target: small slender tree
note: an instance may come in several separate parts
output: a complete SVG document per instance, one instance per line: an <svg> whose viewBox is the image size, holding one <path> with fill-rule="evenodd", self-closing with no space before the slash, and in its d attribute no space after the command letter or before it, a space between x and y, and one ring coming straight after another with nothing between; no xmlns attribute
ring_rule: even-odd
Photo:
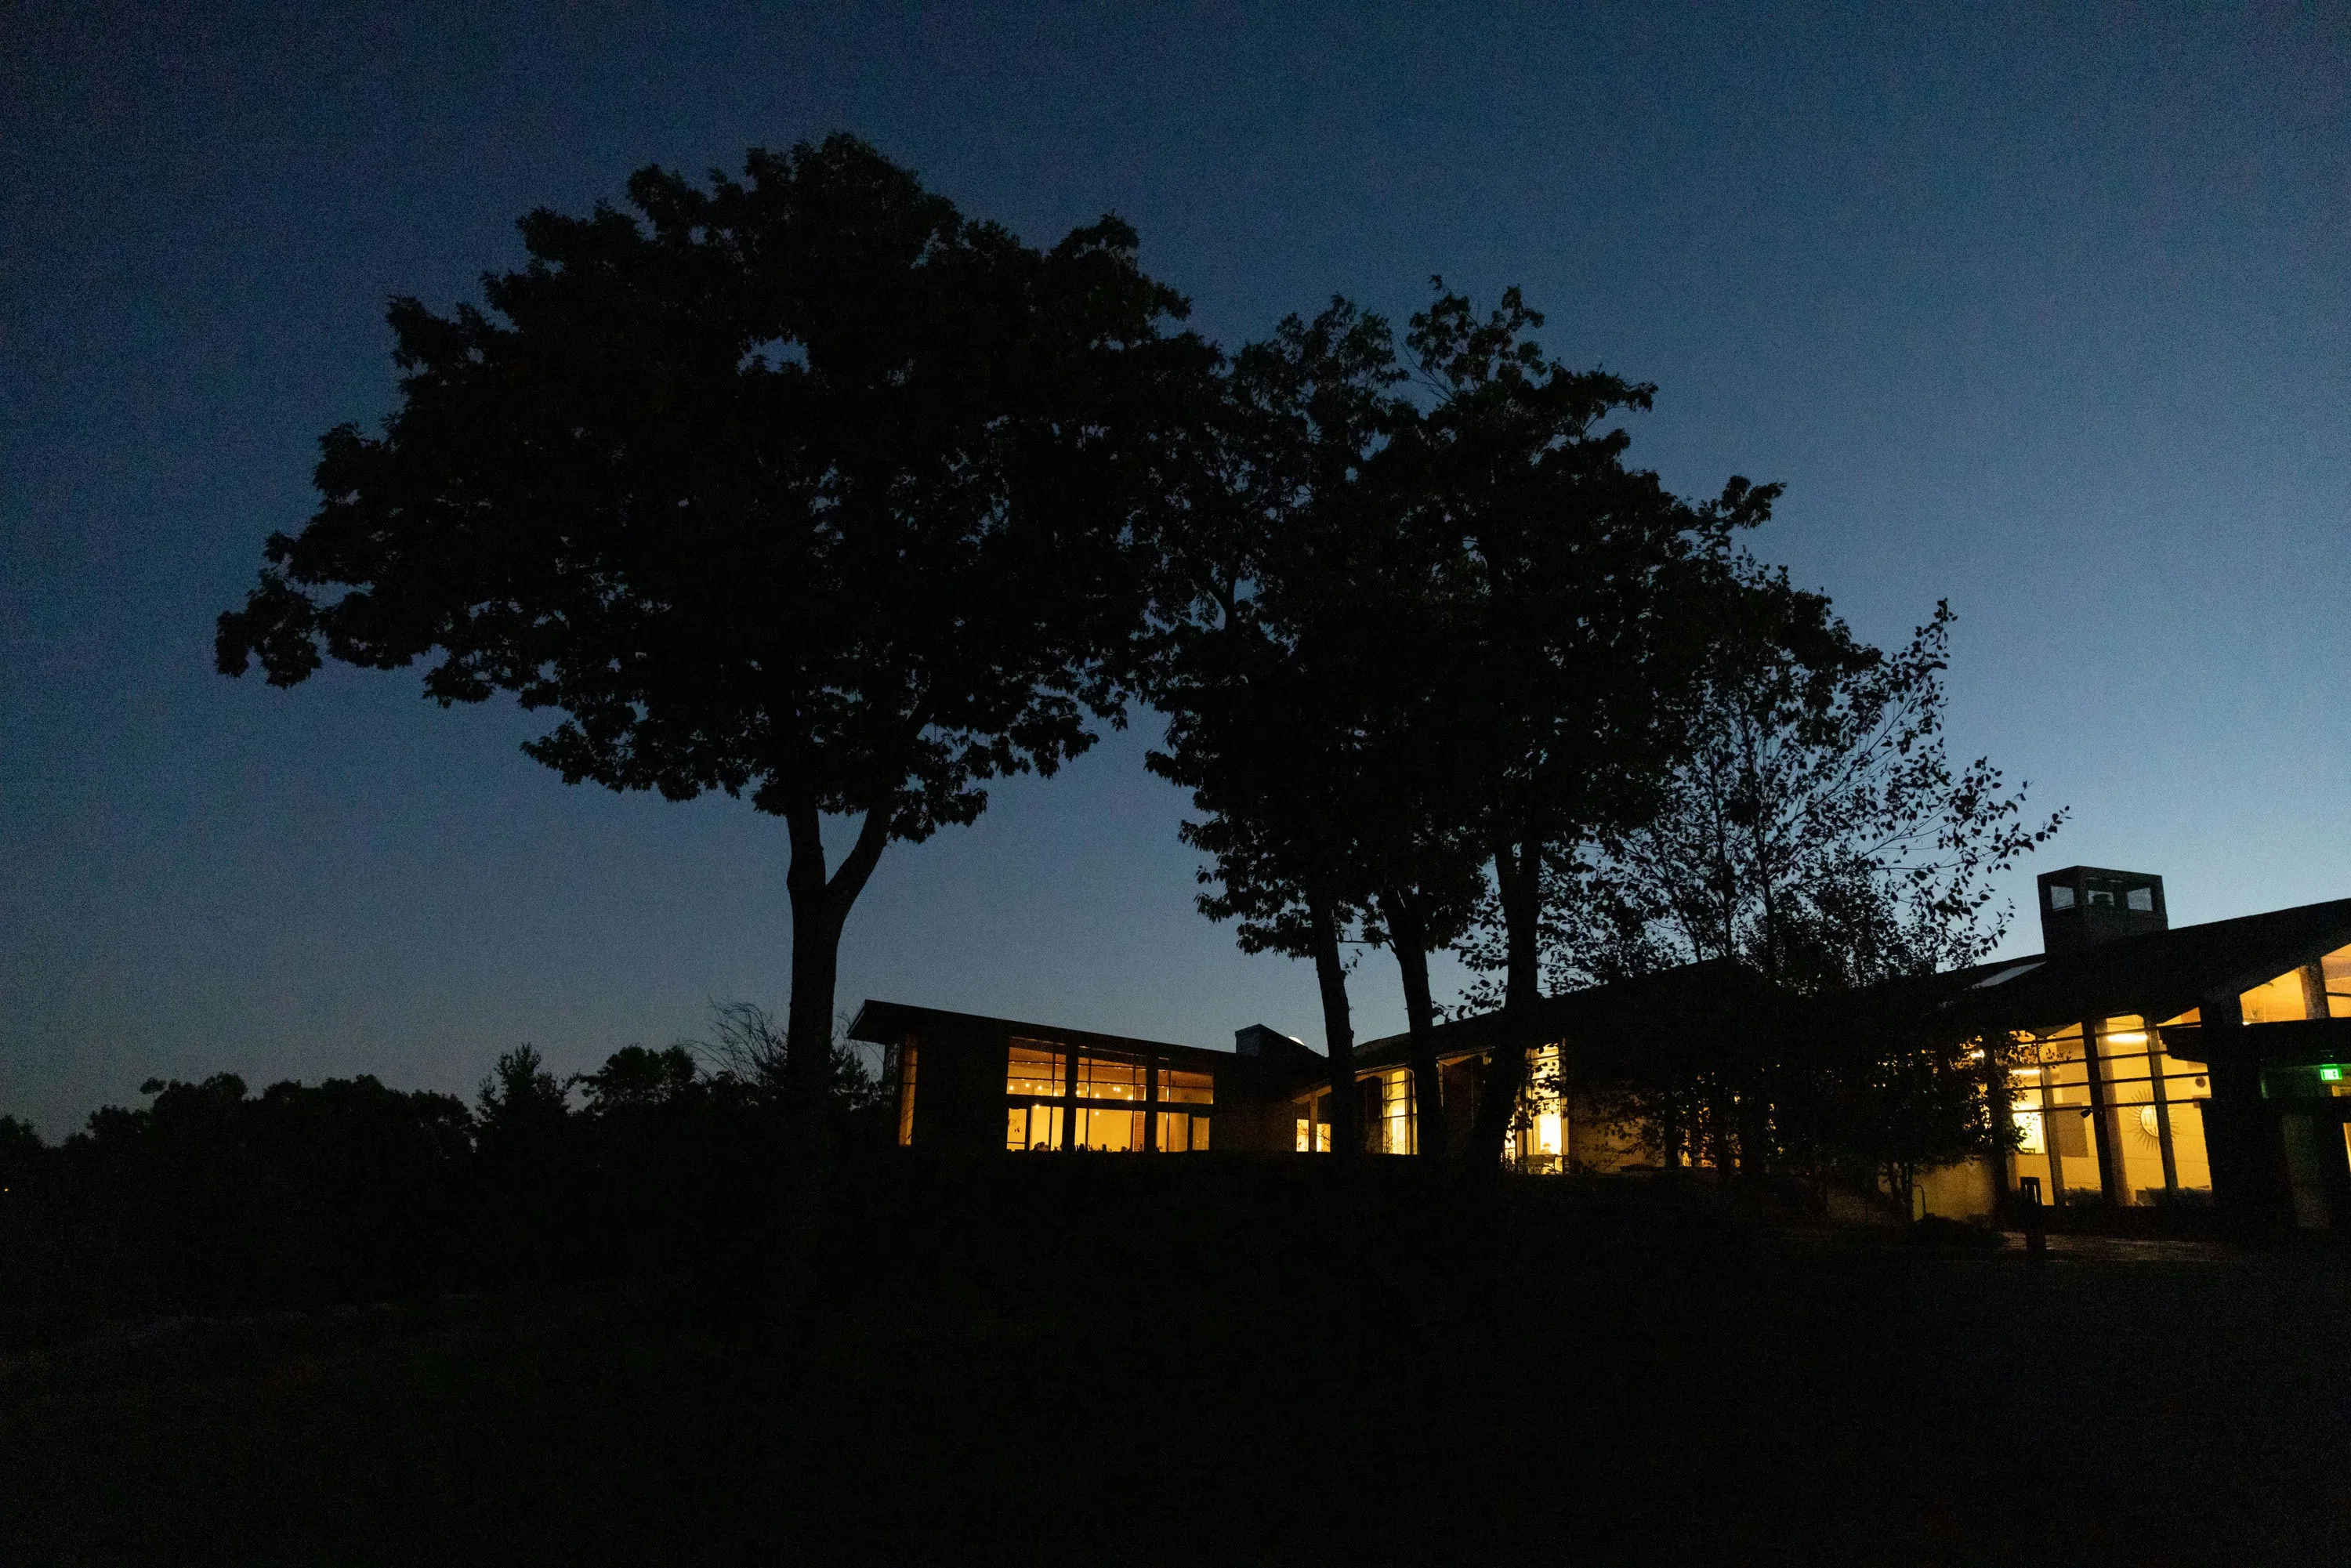
<svg viewBox="0 0 2351 1568"><path fill-rule="evenodd" d="M752 151L741 182L714 173L706 188L652 167L629 181L631 212L532 213L520 225L530 262L484 280L485 303L442 315L408 298L391 305L402 401L380 436L342 425L323 440L319 511L299 535L271 537L259 586L219 623L218 665L235 675L257 656L274 685L298 684L327 657L386 670L429 659L424 692L444 705L508 693L562 719L524 749L566 779L682 800L720 789L785 821L792 942L787 1096L812 1147L827 1068L841 929L885 848L979 816L991 778L1029 770L1049 775L1092 744L1088 716L1118 722L1143 605L1129 527L1151 489L1164 423L1212 358L1204 345L1165 330L1184 302L1138 269L1134 232L1107 217L1041 252L957 209L862 141L837 136L780 154ZM855 824L846 854L828 862L827 816Z"/></svg>
<svg viewBox="0 0 2351 1568"><path fill-rule="evenodd" d="M1757 618L1721 643L1691 707L1694 744L1647 821L1608 838L1601 883L1624 920L1670 961L1736 956L1792 990L1811 994L1853 989L1886 978L1962 967L1990 953L2004 934L2011 912L1993 908L1992 879L2055 833L2066 813L2025 819L2026 786L2010 793L1988 757L1955 767L1945 746L1943 685L1952 615L1944 602L1907 644L1888 654L1855 642L1819 597L1791 591L1783 575L1750 572L1757 590L1744 602Z"/></svg>
<svg viewBox="0 0 2351 1568"><path fill-rule="evenodd" d="M1745 583L1688 708L1693 743L1646 821L1607 836L1561 912L1552 967L1556 982L1586 983L1702 959L1737 959L1797 997L1824 997L1978 962L1999 944L2012 912L1993 906L1992 880L2056 833L2066 813L2027 819L2024 785L2011 792L1988 758L1955 767L1945 746L1943 686L1952 618L1947 603L1891 653L1857 643L1820 596L1793 591L1783 574L1744 566ZM1877 1025L1808 1041L1791 1037L1736 1062L1660 1058L1645 1092L1656 1126L1710 1124L1719 1162L1735 1145L1741 1168L1762 1166L1783 1152L1876 1173L1906 1197L1918 1170L1983 1146L1982 1074L1970 1042Z"/></svg>

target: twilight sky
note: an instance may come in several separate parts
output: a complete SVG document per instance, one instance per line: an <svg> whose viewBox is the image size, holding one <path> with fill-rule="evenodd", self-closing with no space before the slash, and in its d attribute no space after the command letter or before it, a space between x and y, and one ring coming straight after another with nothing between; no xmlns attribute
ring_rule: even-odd
<svg viewBox="0 0 2351 1568"><path fill-rule="evenodd" d="M1549 314L1548 346L1659 384L1635 457L1687 493L1733 472L1789 486L1780 517L1756 542L1870 636L1902 637L1947 595L1961 617L1951 680L1954 751L1988 754L2075 817L2051 853L2017 877L2016 951L2034 948L2031 871L2080 861L2160 873L2176 923L2351 894L2351 11L2339 5L2157 15L2154 7L214 6L145 10L29 0L0 11L0 1107L57 1136L150 1076L379 1077L467 1092L500 1049L534 1040L560 1071L698 1030L713 998L782 1004L788 956L783 829L738 802L673 804L566 787L515 745L532 730L510 706L443 712L413 677L333 670L289 694L211 673L214 614L238 600L268 531L299 527L318 434L392 405L383 301L393 291L447 305L521 255L513 220L538 204L582 210L648 161L699 172L845 128L1035 244L1113 209L1143 235L1146 267L1187 293L1196 325L1229 345L1336 290L1402 318L1435 272L1484 299L1512 281ZM1311 971L1248 956L1195 912L1180 799L1116 736L1060 779L1013 782L977 827L892 851L851 920L840 991L1210 1045L1258 1020L1319 1038ZM1367 954L1355 985L1360 1033L1402 1027L1392 965Z"/></svg>

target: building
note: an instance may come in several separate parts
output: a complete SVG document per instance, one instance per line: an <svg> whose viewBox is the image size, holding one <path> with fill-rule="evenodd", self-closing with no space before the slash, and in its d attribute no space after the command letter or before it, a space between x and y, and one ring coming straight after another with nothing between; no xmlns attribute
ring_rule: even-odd
<svg viewBox="0 0 2351 1568"><path fill-rule="evenodd" d="M1508 1154L1523 1170L1608 1172L1708 1158L1676 1131L1628 1119L1621 1086L1644 1063L1726 1063L1803 1029L1902 1028L1992 1042L2005 1060L2013 1151L1928 1174L1921 1200L1932 1212L1972 1217L2001 1210L2029 1190L2053 1204L2119 1209L2208 1207L2251 1226L2351 1228L2351 899L2171 929L2160 876L2076 865L2038 879L2043 953L1886 985L1827 1005L1788 996L1743 966L1720 960L1545 998L1523 1030L1533 1057ZM1091 1149L1141 1153L1303 1153L1329 1149L1332 1085L1323 1056L1259 1024L1238 1031L1229 1053L869 1000L851 1033L890 1049L899 1064L899 1142L950 1151ZM1353 1085L1370 1152L1411 1155L1423 1145L1406 1035L1361 1045ZM1499 1013L1439 1025L1434 1039L1449 1147L1466 1136L1485 1061L1507 1040ZM1721 1115L1769 1114L1768 1109L1729 1106Z"/></svg>
<svg viewBox="0 0 2351 1568"><path fill-rule="evenodd" d="M1239 1030L1231 1052L869 999L852 1022L850 1038L883 1046L893 1061L899 1144L966 1155L1004 1150L1171 1154L1290 1148L1287 1108L1294 1090L1327 1074L1322 1056L1261 1025Z"/></svg>
<svg viewBox="0 0 2351 1568"><path fill-rule="evenodd" d="M2351 1063L2351 899L2168 929L2160 877L2075 866L2038 879L2044 952L1940 977L1905 988L1906 1005L1943 1014L1971 1031L2014 1042L2011 1109L2022 1139L2013 1154L1986 1163L1985 1177L1995 1201L2015 1194L2029 1180L2049 1202L2126 1208L2209 1203L2251 1222L2351 1228L2351 1158L2346 1158L2345 1064Z"/></svg>

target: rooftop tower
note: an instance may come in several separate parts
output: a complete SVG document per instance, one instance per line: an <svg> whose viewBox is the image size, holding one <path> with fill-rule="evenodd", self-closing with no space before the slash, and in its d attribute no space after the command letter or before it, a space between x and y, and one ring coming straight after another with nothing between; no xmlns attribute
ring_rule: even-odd
<svg viewBox="0 0 2351 1568"><path fill-rule="evenodd" d="M2084 866L2076 866L2042 874L2037 880L2045 954L2057 955L2118 939L2168 929L2162 878L2156 874Z"/></svg>

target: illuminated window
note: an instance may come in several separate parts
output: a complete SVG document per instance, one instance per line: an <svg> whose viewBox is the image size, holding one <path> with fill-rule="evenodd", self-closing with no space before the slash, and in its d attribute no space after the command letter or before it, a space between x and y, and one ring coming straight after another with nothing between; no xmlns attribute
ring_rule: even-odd
<svg viewBox="0 0 2351 1568"><path fill-rule="evenodd" d="M2329 1018L2351 1019L2351 946L2346 946L2325 956L2319 962L2326 995Z"/></svg>
<svg viewBox="0 0 2351 1568"><path fill-rule="evenodd" d="M2018 1152L2023 1155L2043 1155L2046 1153L2040 1112L2033 1110L2018 1110L2012 1113L2012 1119L2018 1130L2020 1141L2017 1145Z"/></svg>
<svg viewBox="0 0 2351 1568"><path fill-rule="evenodd" d="M1014 1150L1054 1150L1060 1148L1064 1108L1057 1104L1013 1105L1008 1112L1008 1148Z"/></svg>
<svg viewBox="0 0 2351 1568"><path fill-rule="evenodd" d="M1529 1076L1511 1145L1517 1156L1533 1169L1557 1171L1562 1169L1566 1126L1566 1109L1563 1099L1560 1048L1554 1043L1529 1053Z"/></svg>
<svg viewBox="0 0 2351 1568"><path fill-rule="evenodd" d="M1145 1098L1145 1070L1140 1063L1085 1056L1080 1058L1077 1094L1080 1099L1143 1102Z"/></svg>
<svg viewBox="0 0 2351 1568"><path fill-rule="evenodd" d="M1210 1073L1162 1069L1159 1073L1159 1098L1163 1103L1208 1104L1213 1103L1213 1079Z"/></svg>
<svg viewBox="0 0 2351 1568"><path fill-rule="evenodd" d="M1298 1117L1296 1121L1296 1152L1309 1152L1311 1134L1311 1123L1307 1117Z"/></svg>
<svg viewBox="0 0 2351 1568"><path fill-rule="evenodd" d="M1009 1046L1008 1066L1007 1092L1011 1095L1057 1099L1063 1094L1066 1083L1066 1056L1061 1048L1045 1042L1015 1039Z"/></svg>
<svg viewBox="0 0 2351 1568"><path fill-rule="evenodd" d="M1415 1151L1412 1078L1409 1070L1400 1069L1381 1073L1376 1078L1378 1099L1376 1129L1374 1134L1377 1152L1407 1155Z"/></svg>
<svg viewBox="0 0 2351 1568"><path fill-rule="evenodd" d="M1205 1152L1209 1146L1209 1118L1205 1115L1194 1115L1180 1112L1160 1112L1158 1117L1158 1147L1164 1153Z"/></svg>
<svg viewBox="0 0 2351 1568"><path fill-rule="evenodd" d="M2302 971L2298 968L2277 977L2259 987L2242 993L2241 998L2244 1020L2247 1024L2302 1020L2307 1018L2305 989Z"/></svg>
<svg viewBox="0 0 2351 1568"><path fill-rule="evenodd" d="M1541 1112L1534 1117L1534 1146L1531 1152L1541 1155L1558 1156L1562 1151L1562 1118L1558 1112Z"/></svg>
<svg viewBox="0 0 2351 1568"><path fill-rule="evenodd" d="M1134 1152L1143 1148L1143 1113L1135 1110L1082 1106L1078 1109L1076 1147L1106 1152Z"/></svg>
<svg viewBox="0 0 2351 1568"><path fill-rule="evenodd" d="M911 1145L917 1076L918 1049L911 1038L901 1047L900 1086L897 1140L901 1146Z"/></svg>

